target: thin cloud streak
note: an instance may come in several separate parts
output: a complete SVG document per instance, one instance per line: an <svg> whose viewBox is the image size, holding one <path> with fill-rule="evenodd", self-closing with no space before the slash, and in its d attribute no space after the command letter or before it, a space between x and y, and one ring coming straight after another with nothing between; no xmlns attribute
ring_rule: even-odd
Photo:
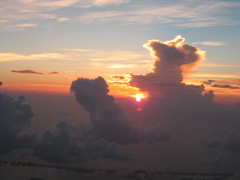
<svg viewBox="0 0 240 180"><path fill-rule="evenodd" d="M240 3L222 2L211 2L207 1L200 3L184 3L175 5L167 6L162 5L161 7L151 6L143 5L145 6L130 6L129 10L123 11L116 11L92 12L79 16L79 21L85 23L98 22L102 22L119 21L128 24L134 24L139 23L139 24L162 23L176 23L177 26L196 27L218 26L221 25L232 25L239 24L240 22L239 20L235 20L232 18L223 18L218 12L225 12L229 8L235 8L240 6Z"/></svg>
<svg viewBox="0 0 240 180"><path fill-rule="evenodd" d="M220 41L205 41L203 42L194 42L191 44L195 44L209 46L221 46L225 45L225 43Z"/></svg>

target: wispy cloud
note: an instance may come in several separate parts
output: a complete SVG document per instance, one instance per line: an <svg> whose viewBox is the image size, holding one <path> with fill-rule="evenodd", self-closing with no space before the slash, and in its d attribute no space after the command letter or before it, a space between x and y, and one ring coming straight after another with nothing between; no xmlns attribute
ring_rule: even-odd
<svg viewBox="0 0 240 180"><path fill-rule="evenodd" d="M54 19L59 22L62 22L70 19L70 17L66 17L58 12L57 11L64 8L72 8L70 7L79 8L88 8L93 6L100 7L111 5L118 5L130 2L130 0L44 0L40 1L30 0L18 0L14 1L0 1L0 12L1 16L0 21L1 22L0 27L5 30L23 30L23 27L20 28L16 25L20 23L21 24L29 24L29 21L37 22L41 19ZM24 26L24 28L33 27L31 26Z"/></svg>
<svg viewBox="0 0 240 180"><path fill-rule="evenodd" d="M193 42L192 44L202 45L209 46L221 46L225 45L225 43L220 41L205 41L203 42Z"/></svg>
<svg viewBox="0 0 240 180"><path fill-rule="evenodd" d="M228 12L228 15L232 13L228 11L231 9L237 14L237 7L240 7L240 3L225 2L215 1L203 1L199 2L193 1L179 1L179 4L172 4L168 5L159 3L155 6L145 5L133 6L129 7L123 11L102 11L85 13L79 17L79 21L86 23L98 22L120 21L126 24L133 24L138 23L142 24L157 23L174 23L178 26L197 27L215 26L224 25L229 25L240 24L239 20L234 19L235 15L227 17L224 17L224 13Z"/></svg>
<svg viewBox="0 0 240 180"><path fill-rule="evenodd" d="M24 55L13 53L0 53L0 62L6 61L23 60L43 60L60 59L67 59L67 56L62 54L54 53L50 53L36 54Z"/></svg>
<svg viewBox="0 0 240 180"><path fill-rule="evenodd" d="M199 66L202 67L221 67L219 68L223 67L227 67L238 68L240 67L240 64L227 64L213 63L203 63Z"/></svg>
<svg viewBox="0 0 240 180"><path fill-rule="evenodd" d="M29 74L37 74L44 75L44 73L38 72L34 70L12 70L10 71L16 73Z"/></svg>
<svg viewBox="0 0 240 180"><path fill-rule="evenodd" d="M71 21L77 21L83 23L89 23L96 22L100 23L107 22L119 22L123 24L131 24L170 23L174 24L175 26L192 27L224 26L229 25L235 25L240 24L239 15L240 2L204 1L192 1L180 0L174 3L167 3L164 1L156 1L154 5L143 4L145 2L139 2L138 5L132 5L129 0L44 0L40 1L26 0L17 0L13 2L11 1L4 1L0 2L0 14L2 15L0 19L0 28L6 30L21 30L25 28L34 27L32 26L25 26L20 29L15 25L20 24L37 24L41 27L41 22L38 20L56 20L56 22ZM61 10L65 8L73 8L71 7L82 9L80 8L85 8L85 10L72 13L67 13ZM101 7L110 5L123 5L122 9L114 8L110 11L105 8L101 10ZM98 7L98 9L94 8L88 8L91 7Z"/></svg>
<svg viewBox="0 0 240 180"><path fill-rule="evenodd" d="M47 73L38 72L34 70L12 70L10 71L14 73L29 74L33 74L48 75L57 75L61 73L57 71L55 71Z"/></svg>

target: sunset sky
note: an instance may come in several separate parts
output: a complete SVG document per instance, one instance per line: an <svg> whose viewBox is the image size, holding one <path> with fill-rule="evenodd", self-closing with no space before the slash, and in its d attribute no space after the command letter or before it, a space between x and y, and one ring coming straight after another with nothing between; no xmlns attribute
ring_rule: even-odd
<svg viewBox="0 0 240 180"><path fill-rule="evenodd" d="M185 42L206 52L206 59L199 64L197 68L186 76L183 82L199 85L208 80L216 80L210 85L205 84L206 88L214 90L215 94L240 96L239 86L240 82L239 46L240 17L239 12L240 4L237 0L225 1L218 0L208 1L194 1L184 0L178 1L114 0L54 0L50 1L24 0L13 1L5 0L0 2L0 11L2 15L0 21L0 34L1 38L0 53L0 76L3 83L1 89L5 91L21 91L63 93L68 94L71 82L79 77L92 78L102 76L107 80L112 94L119 95L133 95L138 91L122 84L120 90L120 85L112 82L120 81L125 83L129 81L129 73L136 74L145 74L150 72L154 59L143 45L152 39L157 39L163 42L174 39L178 34L185 38ZM231 86L219 87L210 87L214 84ZM124 76L124 79L113 78L116 76Z"/></svg>
<svg viewBox="0 0 240 180"><path fill-rule="evenodd" d="M132 170L138 169L180 172L240 172L240 54L240 0L1 0L0 5L0 143L0 161L5 160L40 162L46 163L50 162L71 165L76 167L116 169L125 175ZM5 172L6 176L16 174L13 168L2 166L0 172ZM239 178L239 173L235 175Z"/></svg>

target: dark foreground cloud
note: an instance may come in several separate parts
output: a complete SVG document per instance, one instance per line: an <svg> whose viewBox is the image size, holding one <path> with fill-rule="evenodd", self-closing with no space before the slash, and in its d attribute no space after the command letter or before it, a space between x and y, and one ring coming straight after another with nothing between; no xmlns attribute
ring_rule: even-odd
<svg viewBox="0 0 240 180"><path fill-rule="evenodd" d="M16 101L10 96L6 94L0 94L0 154L10 152L11 150L15 148L27 146L35 140L36 136L37 135L31 134L26 134L19 138L19 134L23 128L31 126L30 125L30 123L33 116L33 112L30 106L22 103L25 101L25 97L20 95Z"/></svg>
<svg viewBox="0 0 240 180"><path fill-rule="evenodd" d="M88 111L90 115L91 123L98 137L102 137L109 141L113 141L119 143L126 143L146 141L149 142L162 141L169 140L171 136L170 131L161 128L157 126L155 128L151 128L142 130L137 124L127 117L123 109L120 105L115 102L114 97L108 94L109 90L106 81L101 77L93 79L80 78L72 82L71 90L74 94L76 98L76 101Z"/></svg>
<svg viewBox="0 0 240 180"><path fill-rule="evenodd" d="M229 151L235 153L239 153L240 151L240 136L237 130L235 129L231 131L228 136L224 143L224 148Z"/></svg>
<svg viewBox="0 0 240 180"><path fill-rule="evenodd" d="M84 158L84 154L82 149L77 145L77 140L75 139L71 136L69 127L67 123L63 121L61 121L56 125L57 129L57 131L53 132L49 130L45 131L45 132L41 138L37 141L34 147L34 153L35 155L40 157L45 160L49 161L60 162L69 162L74 161L81 160Z"/></svg>
<svg viewBox="0 0 240 180"><path fill-rule="evenodd" d="M44 132L43 136L38 140L36 142L33 149L35 155L45 160L52 162L61 162L63 163L68 162L81 161L85 161L89 159L94 159L101 158L112 159L120 161L125 161L130 160L130 155L126 152L122 152L118 151L116 144L112 142L109 142L102 138L93 137L93 136L88 137L85 141L80 142L76 137L72 135L72 132L70 127L65 121L61 121L56 125L57 129L56 131L52 131L48 130Z"/></svg>

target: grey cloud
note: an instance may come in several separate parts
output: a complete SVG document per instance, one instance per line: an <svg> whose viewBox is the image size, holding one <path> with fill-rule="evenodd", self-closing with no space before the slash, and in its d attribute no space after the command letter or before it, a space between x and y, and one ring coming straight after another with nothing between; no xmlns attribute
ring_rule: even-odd
<svg viewBox="0 0 240 180"><path fill-rule="evenodd" d="M203 135L200 139L200 144L201 144L206 147L211 148L216 148L221 146L222 145L222 141L220 139L214 138L208 138L204 136Z"/></svg>
<svg viewBox="0 0 240 180"><path fill-rule="evenodd" d="M19 137L19 133L21 132L23 128L28 127L29 127L31 122L30 122L33 116L33 112L30 106L26 104L22 104L25 99L25 97L23 96L19 96L18 100L16 101L10 96L6 94L0 94L0 154L9 152L13 149L18 147L19 146L28 145L28 143L33 143L31 142L35 139L35 135L28 137L30 135L26 135L26 134L21 137Z"/></svg>
<svg viewBox="0 0 240 180"><path fill-rule="evenodd" d="M120 152L118 151L115 143L113 142L109 143L109 142L102 138L99 139L95 137L90 137L86 139L85 144L85 150L87 153L89 158L94 158L92 159L99 158L103 158L114 159L122 161L125 161L130 160L130 156L129 153L125 152Z"/></svg>
<svg viewBox="0 0 240 180"><path fill-rule="evenodd" d="M229 151L235 153L239 153L240 151L240 136L237 130L235 129L233 129L229 134L227 138L224 143L224 148Z"/></svg>
<svg viewBox="0 0 240 180"><path fill-rule="evenodd" d="M240 89L240 87L236 86L234 86L227 84L213 84L212 87L226 88L233 89Z"/></svg>
<svg viewBox="0 0 240 180"><path fill-rule="evenodd" d="M45 160L49 161L60 162L68 162L75 161L79 160L79 161L84 159L84 153L82 149L77 144L77 140L73 137L72 137L70 133L70 129L67 123L63 121L61 121L55 126L57 127L57 131L53 132L49 130L45 131L43 135L35 144L33 150L34 148L34 154Z"/></svg>

